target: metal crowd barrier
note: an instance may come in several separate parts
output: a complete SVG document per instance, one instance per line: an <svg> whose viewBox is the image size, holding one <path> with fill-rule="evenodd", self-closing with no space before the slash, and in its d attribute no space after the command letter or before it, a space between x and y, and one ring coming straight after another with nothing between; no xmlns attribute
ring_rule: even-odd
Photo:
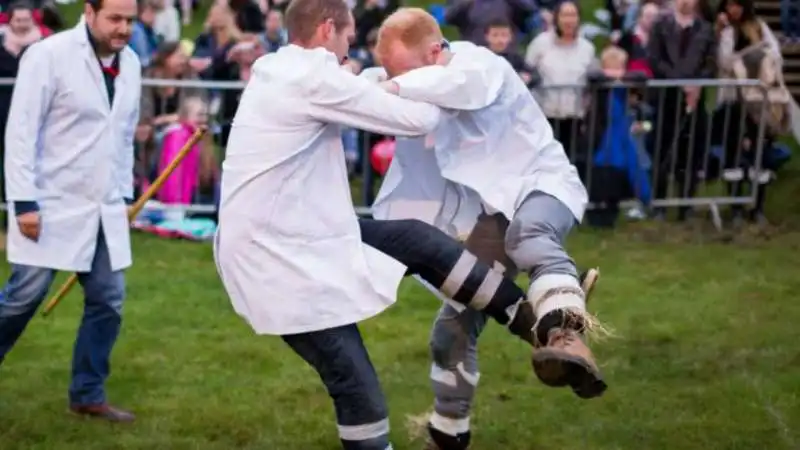
<svg viewBox="0 0 800 450"><path fill-rule="evenodd" d="M597 83L536 87L532 91L570 160L577 168L590 194L590 209L640 206L647 210L661 211L665 208L709 208L715 223L720 224L720 207L726 205L739 207L758 205L759 194L768 175L762 168L762 158L773 137L767 129L769 106L765 90L756 80L651 80L634 83ZM152 119L176 112L180 100L200 95L206 102L215 145L209 149L218 164L224 157L224 144L244 83L144 79L143 86L142 132L137 135L137 180L144 182L155 177L164 136L170 132L170 124L153 126ZM368 214L381 179L370 164L369 152L380 137L358 131L356 145L351 132L347 150L350 154L355 185L360 185L360 198L354 200L358 214ZM215 213L217 186L207 184L218 182L218 172L213 174L183 174L197 177L198 193L191 199L169 205L154 203L152 208L188 213ZM762 94L760 102L740 100L745 89ZM157 94L164 89L173 89L177 100ZM701 92L693 108L686 106L692 99L692 89ZM0 85L13 84L13 79L0 79Z"/></svg>

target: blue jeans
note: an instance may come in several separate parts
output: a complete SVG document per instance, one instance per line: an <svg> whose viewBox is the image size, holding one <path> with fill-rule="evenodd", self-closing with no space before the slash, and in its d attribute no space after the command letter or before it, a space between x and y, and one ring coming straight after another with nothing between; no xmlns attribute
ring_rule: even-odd
<svg viewBox="0 0 800 450"><path fill-rule="evenodd" d="M69 390L69 402L74 405L94 405L105 403L104 383L110 372L109 359L121 325L121 313L124 296L124 277L122 271L112 271L105 238L101 227L99 232L96 250L90 272L77 274L85 295L84 313L74 347L72 367L72 380ZM55 269L12 264L10 278L0 293L0 364L11 349L46 296L55 276Z"/></svg>
<svg viewBox="0 0 800 450"><path fill-rule="evenodd" d="M388 409L377 375L364 345L356 323L345 326L305 333L282 336L283 340L310 365L317 371L334 403L340 439L345 450L390 450Z"/></svg>

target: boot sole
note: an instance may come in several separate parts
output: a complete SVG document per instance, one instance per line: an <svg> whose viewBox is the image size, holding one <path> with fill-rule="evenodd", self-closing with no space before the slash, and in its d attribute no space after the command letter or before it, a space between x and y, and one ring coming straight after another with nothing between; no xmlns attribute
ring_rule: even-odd
<svg viewBox="0 0 800 450"><path fill-rule="evenodd" d="M570 356L566 356L561 353L552 351L545 348L534 353L532 360L534 371L542 383L551 387L564 387L568 386L581 398L587 399L597 397L603 394L607 388L607 386L598 370L593 367L582 358Z"/></svg>

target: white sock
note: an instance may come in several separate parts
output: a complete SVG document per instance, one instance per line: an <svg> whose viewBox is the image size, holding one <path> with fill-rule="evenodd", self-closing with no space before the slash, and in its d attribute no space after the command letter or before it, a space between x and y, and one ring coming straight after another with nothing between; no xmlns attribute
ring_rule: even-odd
<svg viewBox="0 0 800 450"><path fill-rule="evenodd" d="M429 420L430 425L437 430L443 433L454 437L469 431L469 417L460 419L456 419L445 417L433 411Z"/></svg>
<svg viewBox="0 0 800 450"><path fill-rule="evenodd" d="M528 299L534 306L534 312L537 318L541 318L550 312L560 309L569 308L573 308L585 311L585 296L579 293L583 293L578 279L570 275L560 274L546 274L539 277L532 282L528 290Z"/></svg>

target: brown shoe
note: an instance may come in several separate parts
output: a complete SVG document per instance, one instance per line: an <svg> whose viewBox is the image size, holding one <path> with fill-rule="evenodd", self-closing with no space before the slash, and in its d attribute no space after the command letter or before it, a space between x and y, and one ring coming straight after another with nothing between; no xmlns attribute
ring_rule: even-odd
<svg viewBox="0 0 800 450"><path fill-rule="evenodd" d="M546 385L553 387L559 387L570 386L579 397L588 399L602 395L607 387L594 361L591 351L577 331L560 328L554 328L548 332L548 341L546 345L534 349L532 358L533 368L538 378Z"/></svg>
<svg viewBox="0 0 800 450"><path fill-rule="evenodd" d="M135 418L134 414L120 409L115 408L107 404L89 405L76 405L74 404L69 407L71 412L80 416L102 419L112 422L133 422Z"/></svg>

